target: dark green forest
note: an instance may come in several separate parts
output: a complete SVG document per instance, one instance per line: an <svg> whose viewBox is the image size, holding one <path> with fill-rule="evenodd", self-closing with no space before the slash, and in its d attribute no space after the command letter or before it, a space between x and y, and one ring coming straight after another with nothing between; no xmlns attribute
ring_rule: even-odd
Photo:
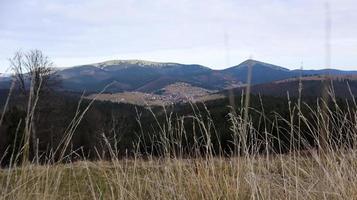
<svg viewBox="0 0 357 200"><path fill-rule="evenodd" d="M316 144L311 129L318 129L318 123L316 114L323 102L317 98L305 98L300 104L296 96L290 99L281 97L251 95L248 117L244 120L244 97L240 96L193 104L182 104L165 107L154 107L150 108L126 104L121 104L88 100L75 93L52 92L40 97L36 108L34 121L37 131L36 138L38 142L37 148L30 142L31 147L30 158L36 158L43 162L50 160L56 162L61 157L60 152L64 152L64 162L82 159L110 159L113 155L121 157L128 157L136 155L149 156L156 156L169 155L182 157L199 155L203 155L209 151L214 155L227 156L239 154L240 150L235 144L242 138L236 134L245 123L249 129L245 143L249 151L263 153L267 151L271 153L283 153L293 149L315 148ZM4 116L4 121L0 128L0 155L3 166L13 162L19 162L21 158L15 159L10 156L21 153L23 144L24 126L26 119L26 99L20 93L14 92L10 99L10 103ZM351 113L353 99L332 99L327 102L330 112L341 113ZM340 133L336 133L338 144L350 145L348 139L348 132L343 139ZM337 114L331 124L341 127L343 122ZM1 105L5 104L7 91L2 91ZM305 117L309 123L305 124L301 114ZM291 130L292 123L296 126L296 130ZM68 145L64 145L64 139L68 139ZM356 116L342 116L351 119ZM87 107L90 108L84 113ZM83 118L79 117L83 114Z"/></svg>

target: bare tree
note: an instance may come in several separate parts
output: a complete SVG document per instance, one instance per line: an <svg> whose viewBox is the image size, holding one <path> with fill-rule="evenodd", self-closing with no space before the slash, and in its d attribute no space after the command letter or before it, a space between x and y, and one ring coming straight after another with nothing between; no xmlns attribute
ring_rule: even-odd
<svg viewBox="0 0 357 200"><path fill-rule="evenodd" d="M28 98L27 109L27 114L25 122L24 153L24 161L28 160L29 156L30 138L32 145L32 150L35 156L38 156L38 140L36 126L36 119L35 112L36 108L40 95L49 89L53 87L58 83L56 74L54 69L53 64L48 57L43 54L40 50L32 50L24 53L20 51L16 52L13 58L9 59L11 68L14 73L14 77L19 88L22 93Z"/></svg>
<svg viewBox="0 0 357 200"><path fill-rule="evenodd" d="M58 84L58 78L55 72L53 62L39 50L30 50L32 51L24 52L20 51L16 52L13 58L9 59L11 68L14 73L14 76L18 84L19 88L22 92L26 94L26 93L30 92L32 87L36 92L38 88L42 91L54 87Z"/></svg>

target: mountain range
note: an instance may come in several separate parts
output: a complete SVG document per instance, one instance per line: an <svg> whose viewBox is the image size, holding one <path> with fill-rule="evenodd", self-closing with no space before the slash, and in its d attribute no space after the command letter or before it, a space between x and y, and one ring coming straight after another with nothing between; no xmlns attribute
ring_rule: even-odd
<svg viewBox="0 0 357 200"><path fill-rule="evenodd" d="M250 59L238 65L221 70L214 70L201 65L193 64L166 63L145 61L141 60L115 60L66 68L57 71L58 76L61 78L62 82L61 86L62 90L80 92L85 91L95 93L101 91L106 85L110 84L106 91L114 93L127 91L148 92L155 92L171 84L178 82L187 83L194 86L212 90L220 90L242 86L247 83L249 69L251 66L251 84L256 85L291 78L302 76L312 76L329 74L332 75L357 75L357 71L345 71L333 69L311 70L292 70L279 66ZM11 79L7 77L0 76L0 89L8 87Z"/></svg>

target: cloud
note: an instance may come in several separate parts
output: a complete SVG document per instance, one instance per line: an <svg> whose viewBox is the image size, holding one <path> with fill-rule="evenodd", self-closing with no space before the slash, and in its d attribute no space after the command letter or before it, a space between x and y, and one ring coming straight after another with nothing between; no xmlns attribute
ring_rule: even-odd
<svg viewBox="0 0 357 200"><path fill-rule="evenodd" d="M250 1L236 0L198 0L194 1L184 0L177 1L161 0L146 1L142 0L79 0L75 1L67 0L17 0L0 2L0 45L5 48L0 48L0 71L4 70L6 59L17 49L28 49L37 48L42 50L56 61L58 66L66 66L104 60L106 58L113 58L117 59L129 57L140 59L154 59L158 61L173 61L187 63L195 62L217 68L221 68L237 64L252 55L257 59L297 69L303 59L306 67L324 67L325 23L326 16L325 1L321 0L254 0ZM353 0L331 0L332 33L331 37L333 66L348 69L357 65L357 58L355 54L357 45L357 26L354 22L357 18L357 3Z"/></svg>

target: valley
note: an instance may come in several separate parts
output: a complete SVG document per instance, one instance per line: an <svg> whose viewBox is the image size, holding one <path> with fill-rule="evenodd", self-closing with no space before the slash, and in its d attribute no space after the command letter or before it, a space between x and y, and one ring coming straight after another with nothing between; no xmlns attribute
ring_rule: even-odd
<svg viewBox="0 0 357 200"><path fill-rule="evenodd" d="M91 94L85 97L88 99L95 99L101 101L108 101L118 103L126 103L144 106L164 106L174 104L182 104L190 102L194 103L207 101L221 98L225 97L221 94L215 94L219 91L212 90L208 90L203 88L191 86L190 84L178 82L179 83L171 84L159 90L154 93L147 93L134 91L134 92L109 93Z"/></svg>

